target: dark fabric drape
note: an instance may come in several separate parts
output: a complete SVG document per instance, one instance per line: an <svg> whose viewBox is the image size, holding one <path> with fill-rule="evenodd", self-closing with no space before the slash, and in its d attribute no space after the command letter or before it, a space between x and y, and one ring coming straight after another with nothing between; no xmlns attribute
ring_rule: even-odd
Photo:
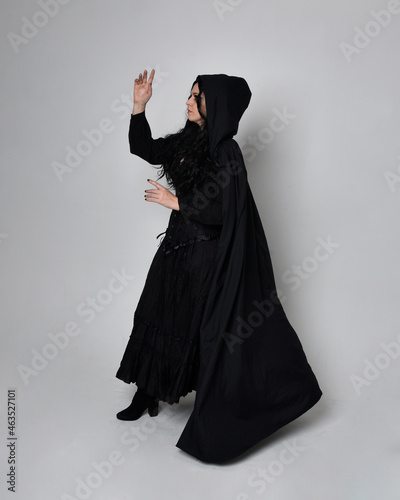
<svg viewBox="0 0 400 500"><path fill-rule="evenodd" d="M179 448L203 461L219 463L233 459L261 440L310 409L320 399L321 391L296 334L289 322L277 296L270 257L263 229L246 177L246 172L239 148L234 140L225 142L219 149L218 158L223 166L222 171L227 173L228 185L224 188L222 233L219 242L215 273L204 314L200 334L200 368L194 410L177 444Z"/></svg>
<svg viewBox="0 0 400 500"><path fill-rule="evenodd" d="M214 180L223 190L222 231L219 242L213 279L200 328L200 364L196 397L193 411L177 444L180 449L205 462L221 463L231 460L311 408L320 398L322 393L297 336L286 316L277 295L272 266L264 231L248 182L246 170L240 148L231 137L237 130L239 119L247 106L251 95L246 82L240 78L223 75L202 75L201 78L206 99L211 151L220 169Z"/></svg>

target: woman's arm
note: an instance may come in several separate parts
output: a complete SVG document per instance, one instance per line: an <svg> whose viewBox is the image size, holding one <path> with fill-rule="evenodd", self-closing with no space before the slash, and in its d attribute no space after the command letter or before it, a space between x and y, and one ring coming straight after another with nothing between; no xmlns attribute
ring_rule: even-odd
<svg viewBox="0 0 400 500"><path fill-rule="evenodd" d="M145 115L145 111L146 105L152 95L152 82L156 71L153 69L148 80L146 70L135 79L133 101L134 101L129 130L129 141L131 153L136 155L153 165L165 163L168 152L168 140L161 138L154 140L152 137L151 130ZM171 209L179 210L178 199L173 193L155 181L147 179L156 189L150 189L145 191L145 201L154 202Z"/></svg>
<svg viewBox="0 0 400 500"><path fill-rule="evenodd" d="M159 165L165 162L166 159L169 152L169 147L168 140L163 138L155 139L152 138L151 130L145 115L145 111L131 116L129 132L129 136L130 152L140 157L152 165Z"/></svg>
<svg viewBox="0 0 400 500"><path fill-rule="evenodd" d="M165 161L168 150L168 145L166 140L162 138L155 140L152 137L150 127L145 116L145 108L152 95L152 83L155 73L154 68L151 72L149 79L147 79L147 71L140 73L138 78L134 81L133 106L129 131L130 152L140 157L151 164L161 164Z"/></svg>

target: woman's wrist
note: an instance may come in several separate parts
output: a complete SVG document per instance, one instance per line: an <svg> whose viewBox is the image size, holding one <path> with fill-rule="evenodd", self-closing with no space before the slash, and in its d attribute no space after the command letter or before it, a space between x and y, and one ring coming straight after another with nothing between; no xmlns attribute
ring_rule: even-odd
<svg viewBox="0 0 400 500"><path fill-rule="evenodd" d="M141 113L145 111L146 104L136 103L135 102L133 108L132 113L133 115Z"/></svg>

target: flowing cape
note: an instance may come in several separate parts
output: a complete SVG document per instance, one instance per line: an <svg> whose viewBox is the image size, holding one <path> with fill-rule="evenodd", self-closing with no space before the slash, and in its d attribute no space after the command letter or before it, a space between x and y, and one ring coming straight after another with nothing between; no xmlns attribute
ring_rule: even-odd
<svg viewBox="0 0 400 500"><path fill-rule="evenodd" d="M243 79L221 75L203 75L201 77L206 98L211 151L220 170L214 181L223 189L223 223L216 261L215 271L200 330L200 368L194 408L176 446L203 461L213 463L226 462L237 457L258 442L306 412L320 399L322 393L295 331L289 323L277 294L270 255L263 227L247 179L247 174L240 147L231 137L237 130L239 120L250 99L248 87ZM234 95L235 113L228 109L230 103L221 102L223 94L232 100ZM234 91L226 92L227 86ZM237 111L238 101L241 108Z"/></svg>

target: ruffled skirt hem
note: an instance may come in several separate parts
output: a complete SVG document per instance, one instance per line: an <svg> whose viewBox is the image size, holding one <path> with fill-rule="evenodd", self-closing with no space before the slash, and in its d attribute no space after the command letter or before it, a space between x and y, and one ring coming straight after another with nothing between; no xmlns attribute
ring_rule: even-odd
<svg viewBox="0 0 400 500"><path fill-rule="evenodd" d="M180 398L185 396L190 392L196 389L199 368L198 359L198 348L192 342L162 331L150 322L135 315L134 329L128 343L116 377L127 383L134 383L148 394L156 397L170 404L178 403Z"/></svg>

